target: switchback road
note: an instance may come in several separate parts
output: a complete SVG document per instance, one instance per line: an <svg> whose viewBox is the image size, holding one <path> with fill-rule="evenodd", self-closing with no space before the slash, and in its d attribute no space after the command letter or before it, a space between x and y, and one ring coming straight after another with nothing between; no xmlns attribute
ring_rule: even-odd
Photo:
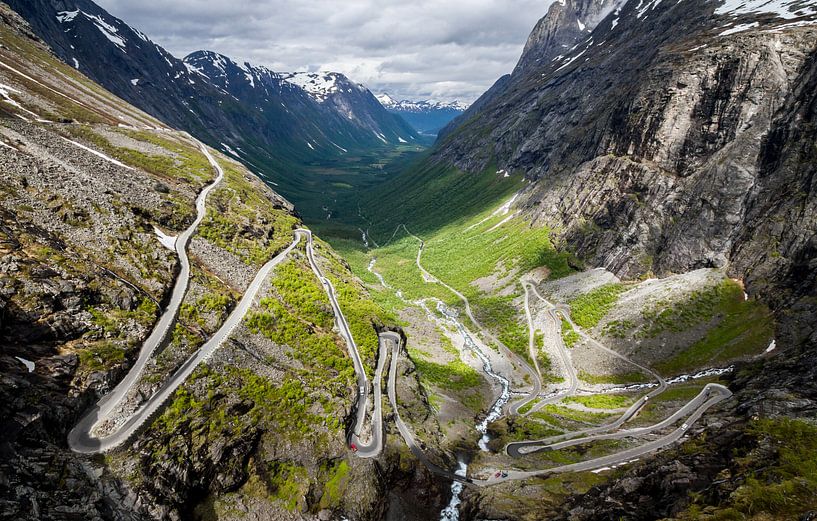
<svg viewBox="0 0 817 521"><path fill-rule="evenodd" d="M68 442L70 449L80 453L96 453L109 451L129 440L137 430L153 417L172 394L189 376L201 362L206 360L230 335L252 305L264 281L270 273L298 244L302 236L309 232L297 229L293 243L261 268L234 309L216 333L201 347L143 404L127 418L125 422L108 435L99 437L92 434L96 425L108 418L138 381L144 368L157 346L161 344L174 323L189 281L190 266L185 246L206 214L206 197L224 177L223 171L205 146L200 143L201 150L218 174L216 181L201 192L196 201L197 217L193 224L177 238L175 245L182 267L172 294L171 301L140 351L139 359L122 381L81 419L69 433Z"/></svg>

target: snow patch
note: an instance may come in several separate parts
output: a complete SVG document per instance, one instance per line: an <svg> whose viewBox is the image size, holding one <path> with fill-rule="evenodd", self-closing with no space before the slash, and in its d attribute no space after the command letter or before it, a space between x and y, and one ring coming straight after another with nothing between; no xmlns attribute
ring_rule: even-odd
<svg viewBox="0 0 817 521"><path fill-rule="evenodd" d="M639 4L636 8L638 11L636 16L640 19L646 12L648 10L653 10L656 6L660 4L661 0L652 0L642 7L644 0L639 0Z"/></svg>
<svg viewBox="0 0 817 521"><path fill-rule="evenodd" d="M340 78L340 74L327 72L313 73L301 72L299 73L286 73L282 75L284 81L302 89L314 99L321 103L325 102L331 95L339 91L338 82Z"/></svg>
<svg viewBox="0 0 817 521"><path fill-rule="evenodd" d="M240 158L240 154L228 145L224 143L220 143L224 150L235 157Z"/></svg>
<svg viewBox="0 0 817 521"><path fill-rule="evenodd" d="M492 232L501 227L505 224L512 220L518 214L513 214L509 215L506 217L501 221L486 231L486 233L488 233Z"/></svg>
<svg viewBox="0 0 817 521"><path fill-rule="evenodd" d="M119 29L108 23L100 16L92 15L82 11L82 14L92 21L99 31L110 41L118 47L124 52L126 52L126 48L127 40L117 33Z"/></svg>
<svg viewBox="0 0 817 521"><path fill-rule="evenodd" d="M79 61L75 58L72 58L74 64L74 68L78 70L80 69L80 65Z"/></svg>
<svg viewBox="0 0 817 521"><path fill-rule="evenodd" d="M375 96L380 103L385 107L397 111L421 113L438 110L446 110L465 111L469 106L468 104L458 101L447 102L430 99L417 101L407 100L396 100L386 92Z"/></svg>
<svg viewBox="0 0 817 521"><path fill-rule="evenodd" d="M117 166L130 170L134 170L133 168L124 164L119 161L108 156L102 153L75 141L70 140L66 138L62 138L66 141L72 144L77 147L82 149L107 161Z"/></svg>
<svg viewBox="0 0 817 521"><path fill-rule="evenodd" d="M10 97L10 93L20 94L20 91L9 86L8 85L0 84L0 96L3 101L15 107L33 117L36 121L44 123L50 123L50 121L43 119L37 114L27 109L14 99ZM17 114L19 118L29 122L29 119L21 115Z"/></svg>
<svg viewBox="0 0 817 521"><path fill-rule="evenodd" d="M398 141L401 143L409 143L401 137L398 136Z"/></svg>
<svg viewBox="0 0 817 521"><path fill-rule="evenodd" d="M80 12L78 9L74 11L62 11L57 13L56 19L61 23L72 22Z"/></svg>
<svg viewBox="0 0 817 521"><path fill-rule="evenodd" d="M752 22L750 23L740 24L735 26L720 33L719 32L719 36L724 36L741 32L750 29L755 28L759 26L759 22Z"/></svg>
<svg viewBox="0 0 817 521"><path fill-rule="evenodd" d="M138 84L140 80L138 78L136 79L131 79L130 81L133 86L138 86Z"/></svg>
<svg viewBox="0 0 817 521"><path fill-rule="evenodd" d="M35 363L31 361L21 357L17 356L14 357L23 364L27 369L29 373L33 372L35 368Z"/></svg>
<svg viewBox="0 0 817 521"><path fill-rule="evenodd" d="M161 231L160 229L155 226L153 228L156 235L160 243L164 246L170 250L175 250L176 236L170 236Z"/></svg>
<svg viewBox="0 0 817 521"><path fill-rule="evenodd" d="M381 134L375 131L373 131L373 132L377 138L386 144L388 144L388 142L385 137Z"/></svg>
<svg viewBox="0 0 817 521"><path fill-rule="evenodd" d="M568 66L584 54L588 50L586 49L585 49L575 56L571 58L557 69L556 68L556 72L563 69Z"/></svg>
<svg viewBox="0 0 817 521"><path fill-rule="evenodd" d="M724 15L731 15L735 16L749 14L772 14L784 19L794 19L803 16L813 15L817 14L817 4L800 0L725 0L722 5L715 10L715 14Z"/></svg>
<svg viewBox="0 0 817 521"><path fill-rule="evenodd" d="M765 351L767 353L769 353L775 350L776 348L776 339L773 339Z"/></svg>

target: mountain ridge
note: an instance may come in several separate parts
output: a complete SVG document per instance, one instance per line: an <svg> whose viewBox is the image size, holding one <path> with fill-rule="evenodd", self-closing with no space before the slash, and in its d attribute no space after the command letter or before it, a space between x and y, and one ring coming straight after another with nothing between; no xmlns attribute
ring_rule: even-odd
<svg viewBox="0 0 817 521"><path fill-rule="evenodd" d="M291 197L299 195L297 187L303 184L303 165L315 160L342 156L350 150L367 150L379 146L394 146L417 139L413 128L384 110L369 92L355 89L334 92L323 102L304 89L308 82L299 86L292 75L285 84L283 76L264 67L251 66L247 69L264 78L266 93L251 88L251 75L235 62L219 54L202 51L196 55L200 61L208 56L230 67L231 85L220 83L219 76L209 79L184 61L173 56L142 33L88 0L10 0L9 5L24 17L62 59L127 101L177 128L186 130L210 145L223 150L240 151L238 158ZM357 85L336 72L332 73L338 81L350 86Z"/></svg>
<svg viewBox="0 0 817 521"><path fill-rule="evenodd" d="M396 100L387 93L382 93L376 96L378 100L388 111L401 117L411 125L417 131L421 134L435 136L441 129L463 113L469 106L459 101L447 102L432 100L422 100L418 101L406 100Z"/></svg>

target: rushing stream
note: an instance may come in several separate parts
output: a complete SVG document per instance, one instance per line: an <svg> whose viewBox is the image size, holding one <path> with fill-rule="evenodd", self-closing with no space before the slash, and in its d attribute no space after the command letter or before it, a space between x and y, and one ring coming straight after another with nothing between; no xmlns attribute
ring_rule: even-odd
<svg viewBox="0 0 817 521"><path fill-rule="evenodd" d="M720 376L731 372L735 369L734 365L723 368L712 368L703 370L693 374L684 374L666 380L666 384L670 385L714 376ZM598 391L600 393L604 393L639 390L658 387L659 383L651 382L652 383L634 384L629 385L612 387Z"/></svg>
<svg viewBox="0 0 817 521"><path fill-rule="evenodd" d="M458 319L458 315L445 306L442 302L438 302L437 306L437 310L456 326L463 338L466 349L470 349L482 362L484 372L490 377L499 383L502 388L502 392L489 411L483 421L476 425L476 429L483 435L478 444L481 450L487 452L488 450L487 444L490 440L487 432L487 428L490 423L496 420L501 416L503 407L510 400L510 385L507 379L493 371L491 363L489 359L482 351L470 335L462 323Z"/></svg>
<svg viewBox="0 0 817 521"><path fill-rule="evenodd" d="M478 444L481 450L487 452L490 439L487 433L488 425L499 418L502 414L502 409L511 397L509 380L494 371L491 362L460 321L457 312L450 309L442 302L437 299L437 311L457 328L464 341L464 348L473 352L481 361L484 373L501 385L502 390L500 396L494 403L483 420L474 427L482 434ZM440 521L459 521L458 507L461 503L462 483L454 481L451 486L452 497L445 509L441 510ZM377 277L383 287L391 289L381 274L374 270L376 260L372 259L368 266L367 270ZM467 476L467 464L459 458L456 474L462 476ZM436 320L424 300L412 302L426 311L431 319ZM397 291L397 296L404 300L402 293Z"/></svg>
<svg viewBox="0 0 817 521"><path fill-rule="evenodd" d="M447 506L441 512L440 517L440 521L459 521L459 512L458 507L461 503L461 498L460 496L463 489L463 484L458 481L453 481L451 487L452 496ZM455 472L457 475L465 477L467 474L467 466L465 462L460 459L458 462L458 468Z"/></svg>

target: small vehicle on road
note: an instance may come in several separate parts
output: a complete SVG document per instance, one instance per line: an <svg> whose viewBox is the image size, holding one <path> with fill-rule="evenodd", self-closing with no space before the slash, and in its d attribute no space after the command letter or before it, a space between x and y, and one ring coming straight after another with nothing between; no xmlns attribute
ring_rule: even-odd
<svg viewBox="0 0 817 521"><path fill-rule="evenodd" d="M354 443L353 442L350 446L350 448L353 452L357 452L358 450L357 445Z"/></svg>

